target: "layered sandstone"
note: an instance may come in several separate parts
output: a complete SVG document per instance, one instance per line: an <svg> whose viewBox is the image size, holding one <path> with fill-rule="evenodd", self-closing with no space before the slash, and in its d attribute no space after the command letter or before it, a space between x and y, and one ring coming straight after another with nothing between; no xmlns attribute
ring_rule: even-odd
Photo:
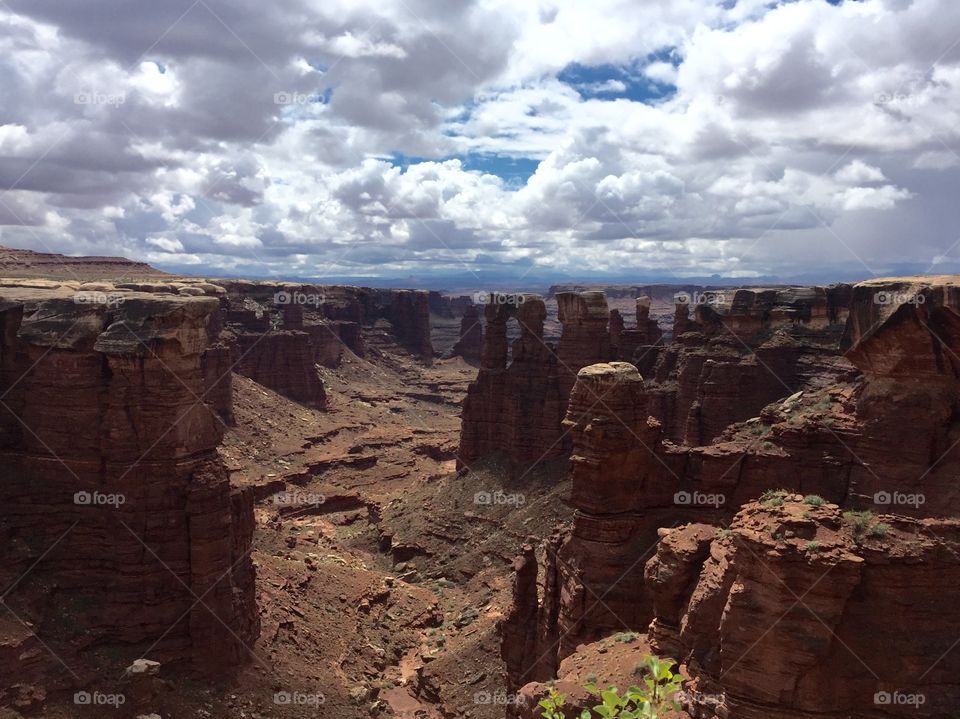
<svg viewBox="0 0 960 719"><path fill-rule="evenodd" d="M960 627L960 611L950 595L959 573L960 523L955 520L917 520L892 515L877 517L864 530L834 505L813 507L796 494L777 506L769 502L746 505L727 530L708 543L709 529L698 525L670 531L646 568L657 611L650 633L651 649L684 662L691 677L684 699L692 716L791 719L810 716L948 716L960 702L960 655L951 651L955 636L947 627Z"/></svg>
<svg viewBox="0 0 960 719"><path fill-rule="evenodd" d="M651 298L644 296L636 297L636 328L624 329L620 334L620 342L617 351L617 356L624 361L628 361L636 365L642 374L649 375L655 366L662 344L663 333L656 320L650 317Z"/></svg>
<svg viewBox="0 0 960 719"><path fill-rule="evenodd" d="M913 283L897 307L875 306L875 293L895 290L886 281L854 287L844 345L853 367L842 376L807 380L803 390L765 407L758 416L725 429L712 445L680 446L659 439L660 423L642 418L657 411L658 389L614 364L584 369L569 403L568 422L573 438L573 486L570 500L576 509L572 530L545 543L542 553L543 593L517 592L510 617L536 617L535 655L521 653L517 646L531 646L530 636L504 631L504 654L511 657L507 678L515 687L520 677L542 679L579 645L627 628L641 631L655 612L658 619L650 634L667 654L682 646L696 655L698 636L715 636L718 629L699 613L678 608L706 556L712 532L730 522L739 509L775 487L821 497L844 508L897 515L883 521L908 533L946 526L960 511L960 497L952 489L960 464L955 444L960 432L960 377L946 357L957 350L960 304L952 279ZM928 546L939 572L954 572L946 561L954 539L920 547L908 543L905 564L924 563ZM610 382L616 394L591 406L581 398L595 393L596 375L628 381ZM790 711L774 716L799 717L812 706L813 695L794 706L786 688L773 700ZM716 613L745 595L739 588L702 599ZM821 607L846 633L845 605ZM671 527L687 522L707 523L714 528L695 527L660 538ZM792 671L812 671L782 658L784 687ZM643 564L659 543L660 563L643 574ZM827 704L824 712L847 711L858 699ZM846 559L836 565L838 588L849 579ZM755 627L757 613L739 618L740 626ZM689 645L670 628L681 630L689 623ZM822 542L820 537L788 529L809 542ZM715 573L703 580L712 588L722 585ZM707 647L701 656L717 659L717 647ZM919 595L904 593L902 602L920 602ZM882 598L867 600L893 614ZM740 712L739 705L726 716L762 716ZM735 693L760 679L750 675ZM802 653L801 649L784 645L783 654ZM782 641L789 643L802 633L798 628ZM761 699L747 692L746 706ZM769 548L758 546L753 549L761 558ZM861 553L849 562L872 561ZM695 336L689 333L678 339L680 344Z"/></svg>
<svg viewBox="0 0 960 719"><path fill-rule="evenodd" d="M486 305L481 364L476 381L470 385L464 404L459 457L462 465L492 453L503 453L516 468L525 471L538 462L568 455L571 443L561 425L577 373L582 367L609 359L608 309L602 293L558 295L562 331L557 348L544 341L545 303L539 296L518 294L491 294ZM518 323L519 337L508 347L508 323L514 319Z"/></svg>
<svg viewBox="0 0 960 719"><path fill-rule="evenodd" d="M846 379L852 367L839 356L839 342L851 293L849 284L829 287L724 290L683 295L677 303L672 343L658 354L656 365L651 368L656 416L663 421L666 435L673 441L695 446L711 442L730 424L756 416L765 405L813 383L825 385ZM688 317L692 307L696 319Z"/></svg>
<svg viewBox="0 0 960 719"><path fill-rule="evenodd" d="M17 661L3 662L5 688L16 682L71 683L104 661L99 649L108 646L116 657L136 658L144 652L165 662L187 662L202 673L224 672L246 660L260 627L254 599L254 570L249 557L253 529L252 496L233 491L216 449L222 437L230 370L221 374L222 356L209 353L218 338L220 301L215 297L49 286L41 288L0 283L0 522L3 533L6 603L38 639L22 638L23 646L40 642L52 651L24 652ZM54 654L71 666L67 673Z"/></svg>
<svg viewBox="0 0 960 719"><path fill-rule="evenodd" d="M453 348L453 354L460 356L469 361L480 361L483 349L483 323L477 305L471 304L464 311L461 321L459 339Z"/></svg>

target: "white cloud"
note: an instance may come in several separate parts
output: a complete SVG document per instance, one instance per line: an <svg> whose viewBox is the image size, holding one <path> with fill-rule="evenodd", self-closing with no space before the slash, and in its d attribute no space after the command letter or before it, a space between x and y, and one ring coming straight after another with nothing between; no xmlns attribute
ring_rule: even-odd
<svg viewBox="0 0 960 719"><path fill-rule="evenodd" d="M158 262L256 274L381 272L405 275L425 268L464 273L464 264L583 271L755 275L801 273L835 261L884 268L943 254L943 224L949 221L960 165L960 50L954 44L960 5L946 0L781 3L707 0L576 0L521 3L493 0L374 2L287 0L278 4L208 0L224 24L200 6L175 25L162 3L96 0L97 12L57 0L8 0L16 14L0 11L0 159L0 226L3 242L61 251L128 254ZM557 77L576 63L584 80L574 88ZM311 100L278 105L278 92ZM629 100L645 90L650 101Z"/></svg>

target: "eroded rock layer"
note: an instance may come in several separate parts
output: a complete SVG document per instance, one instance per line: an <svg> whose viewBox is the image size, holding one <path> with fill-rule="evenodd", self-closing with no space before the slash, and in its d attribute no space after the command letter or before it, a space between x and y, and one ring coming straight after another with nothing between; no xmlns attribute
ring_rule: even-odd
<svg viewBox="0 0 960 719"><path fill-rule="evenodd" d="M951 651L960 614L951 592L960 571L960 523L956 520L919 520L884 514L864 524L848 517L835 505L812 506L796 494L777 504L766 502L746 505L726 531L695 525L669 531L646 570L658 610L650 631L651 649L684 662L691 677L684 699L692 716L700 718L727 717L786 719L806 717L950 716L960 703L960 655Z"/></svg>
<svg viewBox="0 0 960 719"><path fill-rule="evenodd" d="M492 453L503 453L523 472L533 464L569 454L570 440L562 427L567 401L578 371L583 367L609 358L608 308L601 292L580 294L570 293L558 296L562 332L558 347L544 341L545 304L540 296L517 294L491 294L485 306L485 327L478 378L470 385L464 404L459 458L462 465ZM508 322L516 319L521 333L508 351Z"/></svg>
<svg viewBox="0 0 960 719"><path fill-rule="evenodd" d="M603 364L581 370L569 404L566 423L573 440L571 504L576 508L572 528L543 543L540 554L541 594L517 585L513 607L504 624L503 647L510 687L517 690L521 680L548 679L561 660L584 644L626 629L642 631L655 613L658 618L651 635L666 653L682 650L709 662L721 661L726 648L711 645L698 654L698 637L715 637L721 617L742 601L744 616L729 620L744 631L789 602L768 576L765 591L777 597L759 606L742 580L729 582L715 572L703 579L714 593L703 597L704 608L679 610L676 602L688 595L717 529L726 526L742 507L764 495L766 507L777 507L792 492L814 496L806 511L828 501L856 515L854 532L884 532L876 524L893 526L904 545L893 547L896 561L871 552L841 542L843 550L829 556L792 557L784 578L795 570L804 581L830 569L837 577L810 595L833 633L845 637L848 631L878 636L880 624L870 626L865 618L845 619L851 607L870 607L896 617L893 601L924 615L928 611L923 587L928 569L949 577L960 568L950 517L960 515L960 496L954 480L960 471L960 378L955 361L960 335L960 300L953 278L865 283L853 289L844 344L851 368L804 381L801 390L762 409L757 416L723 429L712 445L676 445L662 438L663 426L657 419L658 385L646 385L631 365ZM764 700L785 712L768 716L799 717L814 711L833 717L864 707L862 691L883 691L905 664L892 657L881 681L848 668L838 675L850 679L856 694L817 695L816 683L824 679L815 663L836 669L842 660L825 653L832 636L813 633L814 648L803 646L803 622L777 638L779 649L753 665L757 675L773 667L775 692L765 700L747 687L761 685L758 677L745 674L741 684L729 689L731 711L716 716L759 717ZM920 650L905 631L888 647L862 645L868 656L903 652L914 663ZM885 599L878 584L865 582L861 563L895 583L894 600ZM804 537L814 551L822 537L805 524L781 535ZM644 564L659 543L661 570L643 572ZM661 540L668 528L691 522L710 525L711 529L696 526ZM722 663L703 671L716 679L729 671ZM759 542L752 551L761 557L771 549ZM886 297L900 292L897 307L888 307ZM742 650L746 635L727 646ZM810 672L811 686L795 684ZM584 401L603 392L604 403ZM946 626L960 628L948 611ZM948 686L945 702L957 700ZM833 524L843 510L834 508ZM893 578L905 571L912 579ZM931 532L930 543L918 537ZM930 678L930 686L947 680Z"/></svg>
<svg viewBox="0 0 960 719"><path fill-rule="evenodd" d="M221 415L229 410L229 369L218 346L220 300L215 296L149 293L112 288L33 287L0 283L0 503L5 599L13 625L29 628L17 642L25 651L8 655L0 666L0 685L5 688L38 680L50 686L80 682L90 669L149 655L166 662L188 662L201 673L220 673L244 662L259 630L250 551L253 529L252 496L232 489L216 449L225 427Z"/></svg>

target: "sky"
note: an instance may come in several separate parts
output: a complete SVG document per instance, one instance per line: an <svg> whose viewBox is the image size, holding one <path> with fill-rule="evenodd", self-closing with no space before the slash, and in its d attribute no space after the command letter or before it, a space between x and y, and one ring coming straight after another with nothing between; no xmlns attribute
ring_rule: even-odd
<svg viewBox="0 0 960 719"><path fill-rule="evenodd" d="M954 0L263 0L0 0L0 245L76 254L122 255L190 274L326 279L363 277L421 282L518 284L575 279L634 281L719 277L741 281L864 278L894 274L960 272L960 4Z"/></svg>

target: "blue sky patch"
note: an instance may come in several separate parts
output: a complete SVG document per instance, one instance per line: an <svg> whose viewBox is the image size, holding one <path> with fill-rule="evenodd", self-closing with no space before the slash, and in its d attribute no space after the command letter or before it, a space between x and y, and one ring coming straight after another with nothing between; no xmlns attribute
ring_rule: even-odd
<svg viewBox="0 0 960 719"><path fill-rule="evenodd" d="M665 99L676 93L676 86L658 82L644 75L642 71L643 67L654 62L668 62L676 66L677 61L670 48L651 55L644 61L631 66L621 66L608 64L591 66L573 63L565 67L557 76L558 80L572 87L585 99L604 99L608 100L620 98L646 103L654 103Z"/></svg>

